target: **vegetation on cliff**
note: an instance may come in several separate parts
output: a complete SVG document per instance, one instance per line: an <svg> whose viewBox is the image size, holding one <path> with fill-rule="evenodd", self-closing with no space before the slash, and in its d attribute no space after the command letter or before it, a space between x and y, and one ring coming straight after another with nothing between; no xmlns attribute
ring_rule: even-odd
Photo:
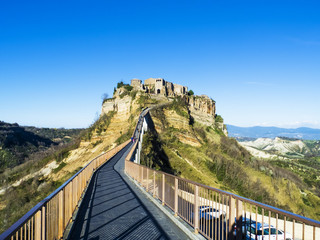
<svg viewBox="0 0 320 240"><path fill-rule="evenodd" d="M62 181L55 181L46 179L43 175L39 173L40 169L44 169L48 163L56 162L57 167L54 171L58 171L63 165L62 160L69 156L70 151L79 147L80 141L79 135L82 129L57 129L26 127L21 127L17 124L10 124L1 122L0 133L0 191L0 232L2 232L22 216L38 202L63 183ZM18 182L24 178L24 181Z"/></svg>
<svg viewBox="0 0 320 240"><path fill-rule="evenodd" d="M210 126L201 124L192 117L186 100L188 96L178 97L170 97L151 95L136 90L127 84L119 82L113 98L103 99L103 104L112 104L107 112L103 112L99 119L77 137L78 132L68 134L68 130L52 132L46 129L29 128L32 139L48 139L41 141L30 141L30 146L34 147L31 142L37 143L40 148L45 148L47 143L49 151L28 155L29 162L13 161L14 164L21 164L10 169L6 168L0 175L0 182L4 188L0 189L4 194L0 195L0 233L6 229L33 207L37 203L79 170L92 159L101 153L107 151L130 138L136 125L141 109L148 106L156 106L151 112L153 123L153 128L145 134L141 162L147 166L173 174L208 185L229 191L316 219L320 218L319 208L320 200L315 194L320 185L315 185L317 176L315 171L307 177L309 171L306 167L303 177L298 171L302 163L287 162L289 163L263 161L255 159L233 139L226 138L220 125L224 123L222 117L218 115L209 117L215 117L215 123ZM0 157L7 159L12 159L16 156L11 149L5 148L3 144L0 149ZM320 157L312 156L308 166L319 170ZM46 170L48 174L43 174L40 170ZM113 103L117 104L116 108L111 108ZM21 148L12 147L15 151Z"/></svg>
<svg viewBox="0 0 320 240"><path fill-rule="evenodd" d="M170 172L182 177L211 186L236 193L245 197L278 207L315 219L320 219L320 199L314 190L314 186L310 187L297 172L291 170L287 167L253 158L248 151L241 147L235 139L226 137L220 129L214 126L208 126L202 125L192 119L186 103L181 99L178 98L170 104L156 108L151 111L151 115L155 126L153 130L147 133L144 138L141 162L147 165L160 170Z"/></svg>
<svg viewBox="0 0 320 240"><path fill-rule="evenodd" d="M62 129L59 134L55 132L51 132L47 129L38 129L30 127L31 132L24 133L34 137L28 139L40 139L45 138L48 142L49 150L44 152L43 151L29 156L30 160L12 168L7 168L0 175L0 233L7 229L11 225L31 209L34 205L47 196L77 172L91 160L103 152L107 151L130 138L134 129L141 110L141 106L136 98L133 90L127 87L128 94L134 101L130 101L126 107L129 112L118 111L111 111L102 115L88 128L84 130L79 134L80 131L67 135L68 130ZM14 155L6 149L0 148L0 156L4 155L8 159ZM126 101L116 94L115 94L111 100L116 98L120 101ZM45 144L39 141L38 145ZM60 144L52 146L55 142ZM109 99L103 102L110 101ZM121 86L122 88L127 86ZM35 147L34 149L40 149Z"/></svg>

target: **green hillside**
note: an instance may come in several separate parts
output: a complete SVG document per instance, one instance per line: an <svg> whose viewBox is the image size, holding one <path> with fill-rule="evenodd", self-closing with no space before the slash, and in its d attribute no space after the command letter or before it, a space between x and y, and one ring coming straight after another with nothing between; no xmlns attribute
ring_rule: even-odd
<svg viewBox="0 0 320 240"><path fill-rule="evenodd" d="M285 166L255 159L251 156L249 152L239 145L237 141L224 135L218 126L205 126L193 121L187 105L184 101L178 99L169 105L153 109L151 114L155 127L152 131L147 132L144 138L142 156L142 163L148 166L171 173L198 182L232 192L248 198L268 204L299 214L318 220L320 219L320 198L315 186L306 182L301 174L297 172L297 168L291 169ZM177 121L190 123L188 125L184 124L180 126L175 125ZM318 164L319 159L313 158L314 166Z"/></svg>

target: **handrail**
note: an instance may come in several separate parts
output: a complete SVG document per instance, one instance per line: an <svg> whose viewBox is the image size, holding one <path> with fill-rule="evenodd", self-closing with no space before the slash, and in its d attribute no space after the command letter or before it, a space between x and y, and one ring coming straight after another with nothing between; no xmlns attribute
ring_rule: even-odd
<svg viewBox="0 0 320 240"><path fill-rule="evenodd" d="M281 239L300 239L313 240L320 239L320 222L294 213L259 202L225 191L202 184L186 179L163 172L155 170L131 161L133 157L133 153L137 150L138 144L141 135L126 158L125 167L125 172L135 180L150 193L157 198L174 211L175 215L179 216L189 224L194 227L195 232L199 232L206 237L220 240L237 238L241 239L247 234L247 228L253 223L257 224L257 222L268 223L268 229L271 225L275 226L276 230L284 229L277 234L284 234ZM212 217L215 213L206 214L202 212L200 206L208 206L220 211L221 216ZM196 212L192 209L200 209ZM219 232L225 228L223 233ZM293 238L289 237L291 233Z"/></svg>
<svg viewBox="0 0 320 240"><path fill-rule="evenodd" d="M89 181L94 172L104 163L111 158L128 144L129 144L130 140L125 142L105 153L103 153L93 159L57 189L44 199L42 200L27 213L16 222L0 236L0 240L16 236L17 240L19 235L21 240L24 235L24 239L39 239L47 237L48 239L55 238L60 239L67 225L70 221L74 212L83 193L90 181ZM47 226L52 222L55 226Z"/></svg>
<svg viewBox="0 0 320 240"><path fill-rule="evenodd" d="M239 200L244 201L248 203L253 204L259 207L261 207L265 209L273 211L277 211L278 214L282 214L300 221L304 221L304 222L313 226L318 227L320 228L320 221L319 221L299 215L279 208L274 207L270 205L255 201L255 200L250 199L225 191L210 186L195 182L191 180L183 178L164 172L150 168L146 166L142 165L133 162L131 163L137 165L141 168L142 168L154 171L158 174L162 174L169 177L173 177L177 179L194 185L200 187L217 192L221 193Z"/></svg>
<svg viewBox="0 0 320 240"><path fill-rule="evenodd" d="M14 230L20 227L31 217L40 209L42 208L42 206L50 200L62 190L68 184L76 177L89 165L95 160L105 154L107 153L103 153L93 159L75 174L71 177L64 183L53 192L51 193L45 198L38 203L22 217L16 222L7 229L7 231L2 234L0 239L2 239L3 235L5 236L4 239L6 238L5 233L8 232L8 233L12 231L9 230L15 231Z"/></svg>

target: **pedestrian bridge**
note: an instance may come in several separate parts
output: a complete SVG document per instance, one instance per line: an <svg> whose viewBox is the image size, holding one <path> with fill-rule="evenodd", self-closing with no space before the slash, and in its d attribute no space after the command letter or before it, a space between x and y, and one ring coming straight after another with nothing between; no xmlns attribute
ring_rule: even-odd
<svg viewBox="0 0 320 240"><path fill-rule="evenodd" d="M97 157L50 195L39 203L1 235L0 239L23 240L56 239L197 239L238 240L242 239L289 240L295 239L320 240L320 222L230 193L145 167L140 164L140 154L144 132L148 130L148 108L141 113L134 134L135 142L130 140ZM265 227L258 228L263 222Z"/></svg>

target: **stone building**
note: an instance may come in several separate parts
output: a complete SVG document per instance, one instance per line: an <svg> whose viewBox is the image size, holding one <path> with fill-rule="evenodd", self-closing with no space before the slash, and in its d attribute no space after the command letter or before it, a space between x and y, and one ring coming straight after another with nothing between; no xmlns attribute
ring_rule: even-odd
<svg viewBox="0 0 320 240"><path fill-rule="evenodd" d="M138 90L144 91L148 93L155 94L160 94L166 96L179 96L184 95L188 93L188 88L184 86L165 81L164 79L160 78L149 78L144 81L144 84L142 84L142 81L138 79L132 79L131 82L131 86Z"/></svg>
<svg viewBox="0 0 320 240"><path fill-rule="evenodd" d="M141 88L142 90L143 86L142 81L138 79L132 79L131 82L131 86L135 88Z"/></svg>

